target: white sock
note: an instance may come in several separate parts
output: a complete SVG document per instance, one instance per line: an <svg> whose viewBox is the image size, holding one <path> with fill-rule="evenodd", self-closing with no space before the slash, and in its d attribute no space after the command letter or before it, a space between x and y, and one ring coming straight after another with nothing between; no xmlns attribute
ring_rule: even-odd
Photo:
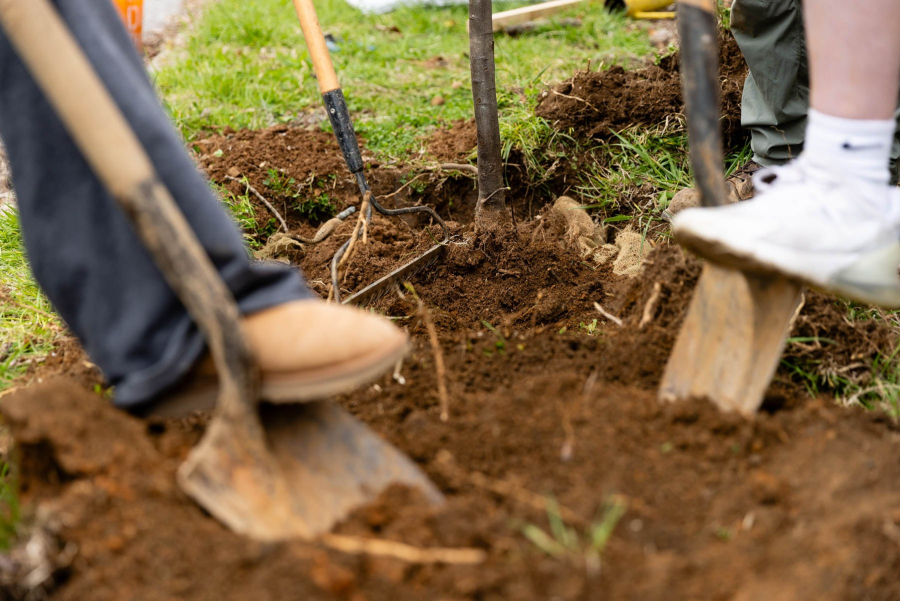
<svg viewBox="0 0 900 601"><path fill-rule="evenodd" d="M827 115L811 108L808 114L808 120L802 157L805 163L828 178L863 180L875 184L886 185L890 182L889 162L896 124L895 120L872 120L850 119Z"/></svg>

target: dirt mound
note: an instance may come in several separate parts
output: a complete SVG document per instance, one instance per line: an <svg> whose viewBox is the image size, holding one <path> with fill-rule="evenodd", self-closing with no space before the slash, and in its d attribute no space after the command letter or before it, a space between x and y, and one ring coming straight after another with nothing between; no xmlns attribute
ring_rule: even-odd
<svg viewBox="0 0 900 601"><path fill-rule="evenodd" d="M442 337L450 374L451 416L447 423L438 419L432 358L423 339L402 369L406 384L390 381L339 401L419 462L449 498L441 511L423 506L414 491L392 488L377 502L356 512L337 529L343 535L394 540L421 547L477 547L489 553L482 565L415 565L381 557L344 555L315 544L256 545L230 533L188 500L174 485L174 470L200 434L197 426L182 422L147 424L115 411L101 398L64 381L55 381L4 397L3 418L13 431L21 457L23 498L65 548L78 549L73 561L58 571L51 599L367 599L586 599L601 596L617 599L827 599L890 598L895 585L898 477L896 426L880 417L809 400L751 421L720 413L702 401L662 406L651 390L606 381L604 364L615 359L616 348L595 337L546 332L511 342L501 354L493 337L471 337L467 346ZM589 542L603 527L613 532L597 564Z"/></svg>
<svg viewBox="0 0 900 601"><path fill-rule="evenodd" d="M626 71L620 67L613 67L605 71L579 71L572 78L544 92L536 110L538 116L548 119L558 130L571 131L580 136L607 139L615 132L636 125L654 126L682 116L684 107L681 92L681 78L677 54L661 57L658 64L635 70ZM748 135L740 128L740 103L744 80L747 74L746 64L732 35L728 31L720 36L720 68L722 112L722 128L726 147L735 147L743 144Z"/></svg>
<svg viewBox="0 0 900 601"><path fill-rule="evenodd" d="M30 515L24 541L41 533L55 551L45 567L54 579L45 585L51 600L233 600L256 599L410 600L659 599L887 599L896 593L897 542L900 538L898 427L882 413L843 408L810 396L782 369L763 412L752 421L721 413L705 402L659 404L655 390L702 265L677 247L662 245L649 256L638 278L615 277L610 265L595 267L540 225L544 219L481 239L459 224L444 260L412 281L435 323L447 373L449 420L440 420L437 376L431 340L412 296L387 295L375 306L411 332L414 348L394 378L387 374L371 387L335 400L419 463L448 498L440 510L424 505L415 491L393 488L337 526L341 536L396 541L422 548L476 548L487 553L482 565L416 564L374 555L347 555L323 543L257 544L228 532L177 489L174 472L203 432L207 417L148 423L117 412L105 398L83 390L91 381L52 380L4 395L0 411L16 442L23 505ZM806 359L831 366L865 363L895 343L895 336L880 322L848 322L833 300L810 293L793 336L823 343L801 348ZM367 261L386 269L432 243L427 233L398 219L377 220L347 282L368 281ZM16 563L0 556L0 584L5 598L22 598ZM330 250L324 247L303 252L299 261L312 279L323 275ZM596 313L595 301L623 321L620 327ZM73 357L58 364L65 372L77 363Z"/></svg>
<svg viewBox="0 0 900 601"><path fill-rule="evenodd" d="M458 161L467 158L477 146L477 132L474 119L470 120L462 120L454 122L451 127L437 130L429 139L427 146L428 153L439 161Z"/></svg>
<svg viewBox="0 0 900 601"><path fill-rule="evenodd" d="M279 226L270 210L252 194L240 180L244 178L274 206L287 222L291 232L311 236L328 215L319 210L315 219L309 213L310 202L320 207L326 202L337 212L351 206L360 207L361 197L356 180L347 169L340 149L331 133L279 125L263 130L226 131L192 143L201 167L211 180L237 196L249 195L258 229L252 237L262 245ZM471 178L458 173L436 170L430 171L414 166L383 165L367 153L361 140L367 182L385 207L394 208L416 205L426 199L444 219L471 222L477 197ZM454 136L455 129L450 133L437 135ZM456 160L463 157L447 157Z"/></svg>
<svg viewBox="0 0 900 601"><path fill-rule="evenodd" d="M98 367L92 363L75 337L66 337L59 341L52 352L38 362L32 363L26 373L21 380L22 385L29 383L39 383L45 378L63 375L87 390L104 384L104 379Z"/></svg>

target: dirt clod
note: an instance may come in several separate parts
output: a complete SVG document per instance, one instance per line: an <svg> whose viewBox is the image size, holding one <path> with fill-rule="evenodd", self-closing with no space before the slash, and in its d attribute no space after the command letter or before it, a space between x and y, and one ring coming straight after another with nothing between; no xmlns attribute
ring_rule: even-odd
<svg viewBox="0 0 900 601"><path fill-rule="evenodd" d="M574 131L578 136L608 139L615 132L636 125L655 126L683 116L683 102L677 53L662 58L654 65L627 71L616 65L604 71L579 71L570 79L544 92L536 111L538 115L547 119L559 130ZM726 31L719 38L722 117L721 125L726 147L738 147L747 139L747 132L740 127L740 99L748 68L732 35Z"/></svg>

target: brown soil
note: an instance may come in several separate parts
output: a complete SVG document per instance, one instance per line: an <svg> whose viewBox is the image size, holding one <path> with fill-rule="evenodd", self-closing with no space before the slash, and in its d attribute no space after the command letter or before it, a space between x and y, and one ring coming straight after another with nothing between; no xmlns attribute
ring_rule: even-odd
<svg viewBox="0 0 900 601"><path fill-rule="evenodd" d="M474 120L461 120L453 123L451 127L439 129L431 136L427 145L428 153L437 160L451 162L467 158L477 146L477 133L475 124Z"/></svg>
<svg viewBox="0 0 900 601"><path fill-rule="evenodd" d="M434 316L449 375L450 420L440 421L433 356L412 302L393 295L377 305L409 328L416 349L402 367L405 385L385 376L377 385L337 401L416 460L449 498L442 510L427 508L413 491L391 488L379 501L354 513L337 529L340 534L396 540L420 547L477 547L489 553L480 566L412 565L385 558L348 556L311 543L255 544L228 532L183 495L174 484L174 471L201 433L205 419L148 423L126 416L70 380L51 380L5 396L0 409L18 444L23 502L64 549L78 549L72 560L58 565L52 599L433 599L809 599L891 599L897 594L897 530L900 526L896 426L881 414L846 409L809 397L783 371L769 393L766 409L753 421L719 413L703 401L661 406L654 391L699 269L697 261L670 246L653 253L640 279L620 279L603 268L595 270L528 223L515 234L480 245L459 228L459 241L443 263L415 281L416 290ZM862 360L894 341L882 325L848 325L826 297L810 295L795 334L828 336L838 343L804 350L816 360L838 364L850 356L825 354L833 346ZM551 495L565 510L566 521L581 537L618 503L626 509L603 553L599 572L587 569L583 550L552 557L522 535L528 525L550 532L547 510L532 495ZM625 320L622 329L602 320L593 336L577 326L594 319L594 300ZM662 283L661 301L649 327L637 326L655 282ZM389 233L375 235L389 255ZM393 243L406 251L417 235Z"/></svg>
<svg viewBox="0 0 900 601"><path fill-rule="evenodd" d="M620 67L613 67L605 71L579 71L572 78L555 86L544 93L536 111L538 115L551 121L558 130L571 131L580 136L607 139L615 132L636 125L655 126L668 121L683 119L683 103L677 53L660 59L658 64L639 69L626 71ZM747 67L733 36L726 32L720 38L720 68L723 136L727 147L738 147L747 139L747 132L740 127L740 101Z"/></svg>
<svg viewBox="0 0 900 601"><path fill-rule="evenodd" d="M845 308L829 297L810 292L791 335L801 341L791 346L755 420L720 413L704 401L661 405L654 394L699 273L700 263L674 246L660 245L634 280L613 275L609 267L593 267L534 219L488 238L474 236L464 198L454 187L471 191L471 180L434 178L418 193L407 188L389 201L403 207L426 198L451 220L452 241L443 259L412 281L435 324L447 371L451 417L441 422L435 361L425 326L410 294L390 293L374 305L410 331L415 349L401 367L403 383L390 377L336 401L416 461L448 498L442 509L426 507L415 491L395 487L339 524L339 534L398 541L420 547L475 547L488 553L483 565L416 565L382 557L345 555L317 543L258 544L230 533L179 491L174 472L202 433L209 416L146 423L118 412L93 391L99 376L73 343L33 371L34 384L3 395L0 411L14 438L26 518L21 541L50 541L47 560L35 554L0 556L0 599L24 599L24 573L33 573L30 559L54 575L44 586L50 600L236 600L329 599L345 601L598 599L829 600L894 599L900 595L900 501L897 424L882 413L844 408L827 398L812 398L789 365L866 383L872 360L896 346L896 334L880 321L847 321ZM360 201L330 134L277 127L259 133L226 131L194 144L211 178L239 194L244 190L224 176L245 176L283 210L292 227L311 234L315 225L292 213L290 202L265 186L269 166L305 183L303 195L330 194L340 208ZM438 231L414 220L377 218L365 245L348 269L343 291L354 291L430 246ZM292 256L320 294L327 293L328 261L349 232L348 223L331 239ZM367 175L382 196L399 189L408 172L369 160ZM586 550L592 531L618 508L623 509L597 567ZM569 546L533 542L537 527L553 540L553 499L571 533ZM431 150L439 160L459 159L451 153L452 132ZM657 283L660 300L644 328L639 324ZM617 327L592 309L596 301L624 322ZM260 223L270 216L256 203Z"/></svg>
<svg viewBox="0 0 900 601"><path fill-rule="evenodd" d="M298 204L327 196L338 211L350 206L360 206L361 196L355 179L348 171L339 147L331 133L277 125L261 131L234 131L227 128L221 133L192 143L201 166L212 180L236 195L246 194L245 185L227 178L246 178L252 186L269 200L286 220L292 231L312 235L320 223L310 221L297 212ZM472 219L477 198L472 179L454 172L421 170L409 165L381 164L366 152L363 139L361 144L366 165L365 175L373 191L389 209L419 204L425 197L444 219L468 222ZM255 237L261 244L278 226L268 208L252 197L257 223L270 225ZM294 180L289 189L295 197L266 184L271 169L277 171L283 181ZM414 185L404 186L411 178L421 173ZM462 162L463 156L447 156L448 160Z"/></svg>

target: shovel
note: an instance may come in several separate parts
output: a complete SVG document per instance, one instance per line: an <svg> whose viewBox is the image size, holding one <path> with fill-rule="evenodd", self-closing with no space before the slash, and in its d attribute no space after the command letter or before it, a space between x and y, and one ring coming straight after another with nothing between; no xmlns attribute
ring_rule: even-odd
<svg viewBox="0 0 900 601"><path fill-rule="evenodd" d="M177 479L183 490L233 531L261 540L311 538L326 531L356 507L375 498L390 484L399 483L420 488L431 502L439 503L443 497L413 462L338 407L325 402L279 406L258 406L258 373L241 329L236 303L165 186L161 183L146 153L50 0L0 0L0 24L100 180L122 207L159 268L201 330L209 346L220 377L220 394L216 412L202 440L179 469Z"/></svg>
<svg viewBox="0 0 900 601"><path fill-rule="evenodd" d="M663 401L676 401L691 398L706 398L725 411L736 411L749 417L758 410L781 357L792 321L799 309L802 296L801 286L782 278L747 273L707 262L704 267L685 319L663 374L659 395ZM724 161L719 127L716 0L681 0L677 5L682 70L692 167L703 207L725 205Z"/></svg>

